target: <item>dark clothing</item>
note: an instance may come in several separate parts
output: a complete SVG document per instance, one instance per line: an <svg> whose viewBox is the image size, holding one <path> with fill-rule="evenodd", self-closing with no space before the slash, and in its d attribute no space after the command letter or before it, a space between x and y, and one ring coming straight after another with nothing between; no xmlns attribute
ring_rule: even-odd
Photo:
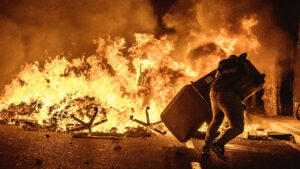
<svg viewBox="0 0 300 169"><path fill-rule="evenodd" d="M242 84L244 80L248 79L249 69L249 67L241 60L240 59L236 68L230 68L220 71L218 71L216 75L216 79L212 86L212 88L211 90L217 91L219 90L224 91L228 90L233 91L243 100L244 98L242 94L242 89L243 85ZM224 60L230 60L230 57L229 59L225 59L220 62L218 70L222 66L220 66L223 61L224 63ZM236 71L231 71L231 70L235 70ZM225 73L228 72L230 73Z"/></svg>
<svg viewBox="0 0 300 169"><path fill-rule="evenodd" d="M223 121L225 114L230 124L230 128L224 132L217 142L223 145L243 132L244 128L244 118L242 102L243 98L242 91L242 87L239 82L240 81L247 77L249 70L241 61L239 67L236 71L232 71L231 72L232 68L230 68L228 70L226 74L226 68L223 74L221 70L216 75L216 79L212 85L210 93L211 105L212 106L213 118L208 128L206 136L206 144L210 145L219 128ZM223 62L221 60L220 64Z"/></svg>
<svg viewBox="0 0 300 169"><path fill-rule="evenodd" d="M234 138L238 135L242 133L244 129L244 119L243 108L242 106L240 97L233 91L227 90L221 91L223 92L211 90L210 94L212 106L213 116L212 122L210 123L207 131L206 140L206 144L211 144L212 140L217 133L218 129L222 123L224 118L224 114L227 117L230 124L230 128L223 133L223 135L219 138L218 142L222 145L224 145L229 141Z"/></svg>

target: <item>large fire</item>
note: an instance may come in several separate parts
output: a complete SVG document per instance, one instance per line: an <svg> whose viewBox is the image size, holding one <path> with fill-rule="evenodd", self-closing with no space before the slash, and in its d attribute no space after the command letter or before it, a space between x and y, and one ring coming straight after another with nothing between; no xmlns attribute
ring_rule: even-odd
<svg viewBox="0 0 300 169"><path fill-rule="evenodd" d="M57 56L53 58L49 58L43 66L37 62L24 65L16 77L11 83L6 86L0 99L0 106L1 118L9 120L14 119L20 119L37 120L40 125L57 125L57 129L65 131L67 124L77 123L70 117L73 115L87 122L92 115L94 106L106 111L106 115L101 113L96 119L108 118L108 121L94 128L93 131L107 131L116 126L119 132L124 132L126 127L135 127L137 124L129 120L131 115L141 119L145 119L145 108L149 106L150 121L159 121L161 112L182 86L200 77L215 68L219 60L211 58L207 58L207 60L198 60L198 68L194 69L190 62L186 63L177 61L172 58L172 53L174 49L173 43L165 36L159 39L149 34L135 34L135 41L130 47L126 47L126 42L124 38L100 38L94 41L97 48L95 55L69 60L62 56ZM258 41L251 31L251 27L257 23L254 16L241 21L246 33L234 36L229 36L225 29L222 33L207 37L199 38L203 43L214 38L213 42L220 46L227 56L239 50L242 46L246 51L258 49L259 45ZM202 70L200 65L204 63L209 66Z"/></svg>

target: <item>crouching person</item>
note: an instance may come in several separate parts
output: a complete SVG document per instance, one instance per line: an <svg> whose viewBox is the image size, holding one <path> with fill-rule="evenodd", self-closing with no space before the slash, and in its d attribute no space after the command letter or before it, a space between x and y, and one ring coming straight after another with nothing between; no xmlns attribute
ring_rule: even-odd
<svg viewBox="0 0 300 169"><path fill-rule="evenodd" d="M245 59L245 57L239 57L232 55L228 58L220 61L218 69L216 76L216 79L213 83L210 92L211 105L213 114L213 118L209 125L206 133L205 144L202 150L202 154L206 156L210 155L210 148L216 153L218 157L225 161L227 160L225 154L224 147L229 141L233 139L244 131L244 106L242 103L243 97L241 93L241 88L237 85L237 81L243 78L247 77L248 71L249 73L247 66L243 64L242 59ZM225 115L230 123L230 128L225 131L219 138L217 141L213 141L217 134L219 128L223 121Z"/></svg>

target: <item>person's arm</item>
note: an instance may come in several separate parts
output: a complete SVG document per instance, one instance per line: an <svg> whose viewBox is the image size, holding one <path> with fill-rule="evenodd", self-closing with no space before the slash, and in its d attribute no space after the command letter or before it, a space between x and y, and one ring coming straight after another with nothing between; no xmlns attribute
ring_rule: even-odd
<svg viewBox="0 0 300 169"><path fill-rule="evenodd" d="M221 77L221 73L217 70L215 76L216 79L220 77Z"/></svg>

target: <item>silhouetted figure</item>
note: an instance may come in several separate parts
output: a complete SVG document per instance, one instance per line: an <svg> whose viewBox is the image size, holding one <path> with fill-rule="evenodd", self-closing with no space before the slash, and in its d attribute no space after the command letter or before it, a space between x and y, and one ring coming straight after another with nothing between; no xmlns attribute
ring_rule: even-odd
<svg viewBox="0 0 300 169"><path fill-rule="evenodd" d="M242 90L241 86L236 82L242 78L247 78L249 71L247 66L243 62L243 60L247 55L246 53L239 57L232 55L228 58L220 61L219 64L218 70L216 74L216 79L213 83L210 92L211 105L213 114L213 118L211 122L208 127L205 140L205 145L203 146L202 153L204 155L210 155L210 147L222 160L226 161L226 157L224 154L224 146L226 143L240 134L244 131L244 105L241 103L243 99ZM218 130L224 119L224 115L226 116L230 124L230 128L223 133L218 140L213 142L213 140L216 136Z"/></svg>

